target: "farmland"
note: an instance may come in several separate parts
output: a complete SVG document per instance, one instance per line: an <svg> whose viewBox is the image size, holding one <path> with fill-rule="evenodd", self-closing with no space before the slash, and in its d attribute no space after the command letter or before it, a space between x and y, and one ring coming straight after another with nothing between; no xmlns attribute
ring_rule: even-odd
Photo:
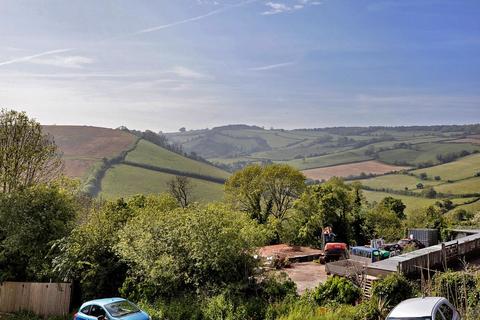
<svg viewBox="0 0 480 320"><path fill-rule="evenodd" d="M318 168L314 169L310 169L302 171L306 177L315 180L327 180L334 176L346 177L351 176L358 176L363 173L367 172L376 175L383 174L394 171L398 171L403 169L407 169L408 167L395 166L382 163L374 160L361 162L341 165L329 167Z"/></svg>
<svg viewBox="0 0 480 320"><path fill-rule="evenodd" d="M461 205L472 200L480 191L480 177L475 177L480 171L480 145L475 143L478 135L466 134L456 126L435 127L389 128L378 127L366 128L333 128L309 130L286 130L276 129L266 130L256 126L235 125L209 129L167 134L169 141L180 144L186 152L195 152L224 168L234 171L249 163L264 163L273 162L289 164L299 169L311 180L326 180L333 176L349 177L375 175L370 178L357 179L364 185L366 198L371 201L377 201L388 195L402 199L406 203L408 212L435 203L442 197L426 198L423 191L429 188L467 209L476 210L479 202ZM166 190L166 182L176 175L183 175L191 178L194 183L194 195L199 201L221 199L223 194L222 183L231 173L205 162L186 157L183 152L172 151L125 131L102 128L75 126L45 126L46 131L53 135L62 152L66 165L65 172L70 176L84 178L103 170L103 174L98 175L98 193L103 197L129 196L138 193L158 193ZM115 158L119 159L105 166L105 159ZM469 133L480 129L470 125Z"/></svg>
<svg viewBox="0 0 480 320"><path fill-rule="evenodd" d="M150 142L143 140L141 140L133 151L129 152L125 160L136 163L150 165L162 168L172 169L178 171L187 172L224 179L228 177L228 173L213 166L197 161L185 157L173 152L160 147Z"/></svg>
<svg viewBox="0 0 480 320"><path fill-rule="evenodd" d="M154 172L150 170L124 165L117 165L107 171L106 176L102 180L100 196L108 199L122 197L128 197L137 194L156 194L167 191L167 182L175 177L174 175L158 172ZM192 183L192 193L194 201L206 202L210 201L219 200L223 197L223 185L198 179L191 179Z"/></svg>
<svg viewBox="0 0 480 320"><path fill-rule="evenodd" d="M137 138L131 134L118 130L104 128L85 126L43 126L43 130L53 136L57 145L62 153L65 164L65 174L72 177L83 178L91 169L94 164L104 158L109 158L114 156L133 145Z"/></svg>

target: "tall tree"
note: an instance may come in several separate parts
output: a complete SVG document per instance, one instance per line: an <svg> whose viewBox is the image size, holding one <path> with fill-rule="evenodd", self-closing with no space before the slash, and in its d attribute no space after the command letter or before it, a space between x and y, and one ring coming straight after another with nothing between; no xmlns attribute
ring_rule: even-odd
<svg viewBox="0 0 480 320"><path fill-rule="evenodd" d="M305 176L297 170L287 165L275 164L264 165L266 166L254 165L250 165L232 175L226 182L225 188L227 199L239 209L246 212L260 223L266 223L269 217L272 216L279 220L283 220L286 212L293 207L293 203L302 193L305 189Z"/></svg>
<svg viewBox="0 0 480 320"><path fill-rule="evenodd" d="M60 173L63 167L60 155L52 137L43 133L41 125L33 119L29 119L26 113L12 110L2 110L0 113L0 192L9 193L35 184L41 182L47 182L57 177Z"/></svg>
<svg viewBox="0 0 480 320"><path fill-rule="evenodd" d="M170 193L177 201L182 208L186 208L190 204L192 200L192 184L191 180L187 177L183 176L174 176L176 177L167 182L167 185Z"/></svg>

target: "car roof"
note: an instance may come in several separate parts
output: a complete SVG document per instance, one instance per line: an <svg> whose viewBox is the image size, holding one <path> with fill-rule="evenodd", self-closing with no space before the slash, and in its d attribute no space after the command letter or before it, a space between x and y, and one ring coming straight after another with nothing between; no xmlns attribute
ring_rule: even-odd
<svg viewBox="0 0 480 320"><path fill-rule="evenodd" d="M106 298L102 299L99 299L93 300L86 302L81 306L91 305L93 304L98 305L103 307L104 306L111 303L123 301L126 301L126 299L120 298Z"/></svg>
<svg viewBox="0 0 480 320"><path fill-rule="evenodd" d="M421 298L414 298L403 301L394 308L388 317L418 317L431 316L434 309L436 305L443 301L446 301L446 299L442 297L425 297Z"/></svg>

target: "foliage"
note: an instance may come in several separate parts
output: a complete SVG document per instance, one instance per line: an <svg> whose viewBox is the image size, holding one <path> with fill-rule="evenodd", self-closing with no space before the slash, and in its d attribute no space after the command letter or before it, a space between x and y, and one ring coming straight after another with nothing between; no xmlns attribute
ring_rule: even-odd
<svg viewBox="0 0 480 320"><path fill-rule="evenodd" d="M240 210L249 213L252 218L263 224L267 222L269 217L272 216L276 219L282 221L287 211L292 208L294 200L299 197L305 188L305 176L297 170L287 165L273 164L264 166L256 165L250 165L232 175L227 181L225 185L225 191L227 196L227 200Z"/></svg>
<svg viewBox="0 0 480 320"><path fill-rule="evenodd" d="M57 185L39 185L7 194L0 194L0 281L10 280L23 281L42 281L60 278L52 270L52 260L54 252L49 251L54 241L66 236L70 233L77 211L76 200L71 191L64 189Z"/></svg>
<svg viewBox="0 0 480 320"><path fill-rule="evenodd" d="M327 279L327 281L320 285L311 292L310 291L311 296L316 303L321 306L333 303L344 304L352 304L360 298L361 294L361 289L351 281L344 277L333 276Z"/></svg>
<svg viewBox="0 0 480 320"><path fill-rule="evenodd" d="M253 249L265 242L263 228L243 214L228 209L221 205L210 205L205 207L193 206L183 209L166 210L161 208L147 207L140 209L135 217L129 221L119 233L120 238L115 250L129 266L129 276L122 292L140 298L151 300L159 295L167 296L173 293L191 290L195 292L217 290L222 284L247 282L256 264L253 258Z"/></svg>
<svg viewBox="0 0 480 320"><path fill-rule="evenodd" d="M372 235L376 238L383 238L388 242L392 242L396 241L403 236L402 222L396 213L380 204L369 210L367 214L366 223L373 231Z"/></svg>
<svg viewBox="0 0 480 320"><path fill-rule="evenodd" d="M389 196L390 197L386 197L380 202L380 206L382 206L392 211L396 214L399 219L403 219L406 217L404 211L406 207L402 200L394 198Z"/></svg>
<svg viewBox="0 0 480 320"><path fill-rule="evenodd" d="M80 284L83 299L116 295L126 276L127 266L119 257L114 249L119 240L118 234L130 218L134 216L136 210L145 206L157 208L167 208L171 209L177 207L176 200L168 196L137 196L132 198L127 202L122 199L105 203L98 208L93 208L86 222L76 227L68 238L58 242L56 246L60 252L55 261L55 270L63 277L71 278Z"/></svg>
<svg viewBox="0 0 480 320"><path fill-rule="evenodd" d="M53 138L43 133L41 125L33 119L29 119L26 113L13 111L1 110L0 116L0 192L13 192L21 189L24 187L29 187L41 182L49 182L56 178L61 172L63 165L57 147L54 142Z"/></svg>
<svg viewBox="0 0 480 320"><path fill-rule="evenodd" d="M386 307L392 307L404 300L415 296L415 288L413 284L402 275L397 273L394 273L389 275L383 279L374 283L372 290L372 296L379 300L383 300Z"/></svg>
<svg viewBox="0 0 480 320"><path fill-rule="evenodd" d="M319 247L322 244L321 235L323 227L327 226L331 226L339 241L350 242L353 238L352 220L362 224L362 219L359 218L362 195L359 189L354 185L347 185L341 179L333 178L326 183L319 185L309 186L296 203L296 208L301 215L302 219L302 224L298 232L298 243ZM361 236L358 233L354 236Z"/></svg>

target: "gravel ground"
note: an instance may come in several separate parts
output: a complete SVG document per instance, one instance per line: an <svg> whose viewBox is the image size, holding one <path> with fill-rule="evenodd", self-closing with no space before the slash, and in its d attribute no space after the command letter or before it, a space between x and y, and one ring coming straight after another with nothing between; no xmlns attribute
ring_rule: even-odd
<svg viewBox="0 0 480 320"><path fill-rule="evenodd" d="M297 291L300 295L307 289L314 289L317 285L326 281L328 277L325 270L325 266L314 262L306 262L304 263L298 263L292 264L291 268L287 268L280 270L287 273L291 280L295 282L297 286Z"/></svg>

